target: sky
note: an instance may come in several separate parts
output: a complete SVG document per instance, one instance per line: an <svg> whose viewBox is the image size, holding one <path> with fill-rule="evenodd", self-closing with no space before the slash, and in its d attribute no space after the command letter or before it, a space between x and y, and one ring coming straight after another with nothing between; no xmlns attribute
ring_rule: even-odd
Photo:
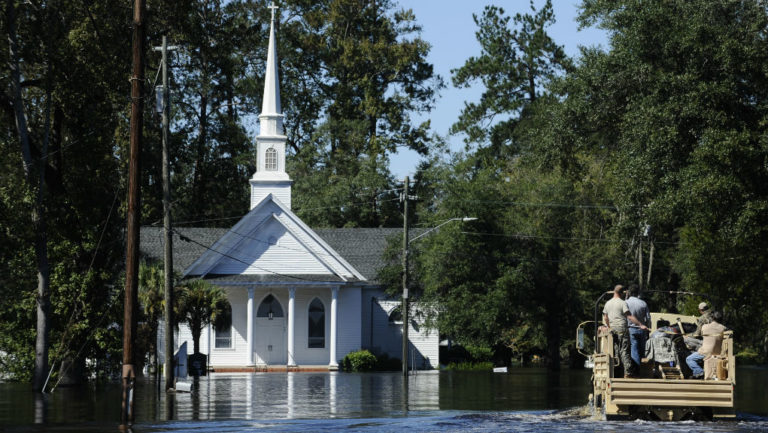
<svg viewBox="0 0 768 433"><path fill-rule="evenodd" d="M413 10L417 21L422 27L421 37L433 46L427 59L435 66L435 72L443 78L447 86L441 92L435 108L431 113L417 118L419 123L430 118L433 132L448 138L451 149L455 151L463 149L464 144L460 136L447 137L450 126L457 120L465 101L478 101L483 90L481 82L469 89L458 89L453 87L450 81L451 70L461 67L468 58L480 54L480 46L475 37L477 28L471 14L480 15L486 5L491 4L503 8L507 15L513 16L519 12L525 13L530 12L530 2L526 0L498 0L494 1L474 0L396 0L402 8ZM548 32L555 42L563 46L567 54L572 57L577 57L579 53L579 46L607 46L607 37L604 31L594 28L578 29L577 19L579 0L552 0L556 22L548 28ZM390 168L396 179L402 179L407 175L412 177L420 159L417 153L406 149L402 149L390 157ZM537 9L544 4L545 0L535 0L534 4Z"/></svg>

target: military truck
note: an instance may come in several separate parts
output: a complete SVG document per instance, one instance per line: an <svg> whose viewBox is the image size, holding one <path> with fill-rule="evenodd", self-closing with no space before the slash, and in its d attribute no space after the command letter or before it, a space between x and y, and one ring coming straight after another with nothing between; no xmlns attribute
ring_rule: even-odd
<svg viewBox="0 0 768 433"><path fill-rule="evenodd" d="M669 313L651 313L651 336L670 339L667 341L655 341L650 344L656 347L656 352L650 359L643 358L637 377L625 378L619 366L620 362L612 333L597 320L597 306L595 320L582 323L577 327L577 348L587 359L585 365L592 368L593 391L588 398L595 417L605 419L637 419L671 421L693 420L733 419L735 415L734 408L734 393L736 378L733 335L731 331L724 332L721 352L706 360L704 367L706 373L704 379L690 379L690 370L685 363L687 334L696 328L696 317ZM593 353L586 354L585 332L588 324L594 324L595 334ZM670 353L665 353L665 347L670 347Z"/></svg>

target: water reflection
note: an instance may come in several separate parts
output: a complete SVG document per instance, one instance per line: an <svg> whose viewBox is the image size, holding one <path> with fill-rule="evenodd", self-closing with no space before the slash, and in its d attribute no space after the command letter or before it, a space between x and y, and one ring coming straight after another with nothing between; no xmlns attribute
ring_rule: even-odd
<svg viewBox="0 0 768 433"><path fill-rule="evenodd" d="M547 416L554 416L550 411L583 406L590 391L590 372L566 370L553 374L537 369L516 369L507 374L457 372L429 372L412 375L406 383L399 373L354 374L346 373L294 373L216 374L198 379L193 393L167 394L159 390L157 382L146 379L138 382L136 392L136 431L197 430L188 426L199 421L214 422L214 426L204 423L198 426L204 431L252 431L255 425L278 425L274 429L292 431L293 426L306 426L305 420L312 420L312 430L335 431L355 423L348 419L362 419L357 423L409 424L401 419L416 416L422 419L436 417L434 429L445 423L459 426L474 425L466 417L482 416L480 421L491 430L500 418L522 422L540 411L549 411ZM96 384L81 388L59 388L51 395L42 395L31 392L28 385L0 383L0 430L48 431L55 425L57 431L114 430L120 418L120 383ZM740 368L736 401L738 411L768 416L768 397L763 389L768 380L768 370Z"/></svg>

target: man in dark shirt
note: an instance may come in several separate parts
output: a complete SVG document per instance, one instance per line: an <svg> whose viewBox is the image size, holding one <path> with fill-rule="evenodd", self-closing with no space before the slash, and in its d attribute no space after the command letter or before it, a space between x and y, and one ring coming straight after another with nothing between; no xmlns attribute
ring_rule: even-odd
<svg viewBox="0 0 768 433"><path fill-rule="evenodd" d="M629 329L631 356L633 362L636 366L636 368L640 366L641 360L644 356L648 334L648 328L651 324L649 310L646 302L639 298L639 288L637 284L631 284L628 290L628 297L626 301L630 314L638 320L640 324L634 322L630 320L628 323Z"/></svg>

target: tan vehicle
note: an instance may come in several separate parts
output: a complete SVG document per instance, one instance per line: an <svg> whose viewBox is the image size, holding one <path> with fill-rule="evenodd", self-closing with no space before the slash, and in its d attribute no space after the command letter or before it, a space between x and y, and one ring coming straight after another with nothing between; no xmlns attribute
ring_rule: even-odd
<svg viewBox="0 0 768 433"><path fill-rule="evenodd" d="M623 378L623 374L614 374L614 370L620 371L619 358L615 352L612 333L605 326L599 326L596 332L594 354L583 353L585 346L585 325L596 323L592 321L580 324L577 330L577 348L588 359L585 365L592 366L593 393L589 397L594 416L606 419L620 419L624 418L671 421L684 420L733 419L735 415L734 408L735 366L733 336L731 331L724 332L721 353L709 357L704 363L705 379L689 379L690 371L684 360L687 354L686 341L696 343L684 335L696 326L696 317L676 314L651 313L651 335L666 340L649 343L652 349L645 354L651 358L643 358L637 378Z"/></svg>

